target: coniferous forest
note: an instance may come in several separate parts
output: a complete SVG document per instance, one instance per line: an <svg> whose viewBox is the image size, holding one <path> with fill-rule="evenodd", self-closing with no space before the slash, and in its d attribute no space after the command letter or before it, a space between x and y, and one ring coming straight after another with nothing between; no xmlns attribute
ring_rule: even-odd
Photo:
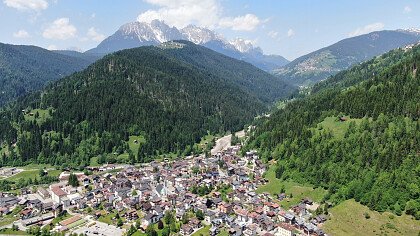
<svg viewBox="0 0 420 236"><path fill-rule="evenodd" d="M43 91L26 96L2 111L0 125L1 132L0 140L4 150L0 161L1 165L21 165L31 163L46 163L76 167L89 165L91 157L97 157L100 163L115 162L116 157L124 153L128 153L130 163L143 162L155 156L166 153L191 154L192 146L208 133L221 133L240 130L257 115L266 111L271 103L279 98L286 97L293 88L269 74L258 69L247 63L233 59L185 41L175 43L169 43L159 47L145 47L121 51L107 56L83 71L72 75L51 85ZM127 142L130 136L139 136L145 139L137 153L132 153Z"/></svg>
<svg viewBox="0 0 420 236"><path fill-rule="evenodd" d="M284 109L279 109L267 119L260 119L247 149L258 148L266 160L276 160L275 170L277 179L291 179L303 183L309 183L329 189L325 199L334 203L353 198L372 209L379 211L391 210L400 216L403 211L420 219L420 102L420 74L417 69L420 64L420 46L416 46L412 49L398 49L356 66L316 85L308 96L289 102ZM341 135L322 125L332 119L336 123L346 125Z"/></svg>

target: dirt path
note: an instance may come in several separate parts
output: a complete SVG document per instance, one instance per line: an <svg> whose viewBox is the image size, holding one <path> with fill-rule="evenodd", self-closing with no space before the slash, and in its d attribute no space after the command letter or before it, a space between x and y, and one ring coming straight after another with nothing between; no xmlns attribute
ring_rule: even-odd
<svg viewBox="0 0 420 236"><path fill-rule="evenodd" d="M216 139L216 144L211 151L211 155L215 155L218 152L226 149L230 146L231 138L232 135L231 134L222 137L217 140ZM234 133L234 134L240 138L241 138L245 136L245 134L244 130Z"/></svg>

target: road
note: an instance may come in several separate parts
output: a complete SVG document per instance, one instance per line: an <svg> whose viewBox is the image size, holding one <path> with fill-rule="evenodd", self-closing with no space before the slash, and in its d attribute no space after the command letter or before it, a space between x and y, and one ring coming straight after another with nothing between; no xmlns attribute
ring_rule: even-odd
<svg viewBox="0 0 420 236"><path fill-rule="evenodd" d="M211 155L215 155L218 152L226 149L230 146L231 138L232 135L231 134L222 137L217 140L216 139L216 144L211 151ZM240 138L241 138L245 136L245 134L244 130L243 130L235 133L236 136Z"/></svg>

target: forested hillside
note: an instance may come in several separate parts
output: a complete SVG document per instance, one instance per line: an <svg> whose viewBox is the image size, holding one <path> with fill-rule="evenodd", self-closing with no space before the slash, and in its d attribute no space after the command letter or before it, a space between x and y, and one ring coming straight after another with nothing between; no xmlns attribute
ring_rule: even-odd
<svg viewBox="0 0 420 236"><path fill-rule="evenodd" d="M401 30L394 31L384 30L345 39L334 44L316 51L300 57L294 60L285 66L274 71L280 78L298 85L312 85L354 65L371 59L376 56L380 55L394 49L418 42L420 38L419 34Z"/></svg>
<svg viewBox="0 0 420 236"><path fill-rule="evenodd" d="M213 134L239 130L256 116L268 109L269 101L286 96L293 89L272 76L246 63L232 59L191 43L179 42L164 44L158 47L151 46L121 51L107 56L82 71L50 85L45 91L20 99L13 108L3 112L5 119L0 122L0 136L3 146L1 165L18 165L35 162L61 165L65 163L73 166L88 165L92 157L98 158L100 162L115 162L122 155L128 155L128 162L141 162L160 154L172 152L179 155L192 153L191 146L196 143L209 132ZM136 142L142 142L137 154L130 150L128 140L133 136L138 137ZM200 63L210 62L206 66Z"/></svg>
<svg viewBox="0 0 420 236"><path fill-rule="evenodd" d="M404 211L420 220L420 120L420 76L417 69L420 64L420 45L413 48L398 49L357 66L315 86L310 96L291 102L265 120L260 120L260 124L250 141L247 148L258 148L266 159L273 159L277 160L276 177L282 179L289 179L324 187L330 191L326 199L336 203L343 200L353 198L372 209L379 211L390 210L399 215Z"/></svg>
<svg viewBox="0 0 420 236"><path fill-rule="evenodd" d="M79 71L87 67L91 63L88 60L56 53L34 46L26 46L2 44L0 42L0 106L20 96L27 94L28 92L35 91L42 88L47 83L69 75L75 71Z"/></svg>

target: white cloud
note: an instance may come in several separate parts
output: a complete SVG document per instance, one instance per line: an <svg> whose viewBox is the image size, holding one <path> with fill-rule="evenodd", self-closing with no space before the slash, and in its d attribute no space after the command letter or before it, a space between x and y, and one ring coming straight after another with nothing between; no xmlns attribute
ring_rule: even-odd
<svg viewBox="0 0 420 236"><path fill-rule="evenodd" d="M14 8L18 10L24 11L31 10L37 11L44 10L48 8L48 2L44 0L4 0L3 3L7 5L9 7Z"/></svg>
<svg viewBox="0 0 420 236"><path fill-rule="evenodd" d="M261 22L261 20L256 16L252 14L247 14L243 16L234 17L236 18L228 17L222 18L219 23L219 25L223 28L231 28L232 30L239 31L251 31L255 29Z"/></svg>
<svg viewBox="0 0 420 236"><path fill-rule="evenodd" d="M268 34L268 36L274 39L278 37L279 33L275 31L270 31Z"/></svg>
<svg viewBox="0 0 420 236"><path fill-rule="evenodd" d="M222 0L179 0L175 1L171 0L143 0L146 2L159 7L158 9L144 12L138 16L137 20L141 22L150 22L156 19L162 20L169 25L179 27L177 28L182 28L190 24L213 29L219 27L226 28L230 28L234 30L242 30L247 31L252 30L261 23L261 20L253 14L247 14L243 16L234 17L222 16L222 8L220 2Z"/></svg>
<svg viewBox="0 0 420 236"><path fill-rule="evenodd" d="M295 31L293 29L289 29L287 33L287 37L293 37L295 35Z"/></svg>
<svg viewBox="0 0 420 236"><path fill-rule="evenodd" d="M141 22L150 22L153 20L157 19L165 21L167 24L181 28L186 26L189 24L195 24L201 26L213 28L216 25L220 16L221 11L219 10L221 9L217 0L181 0L177 1L169 0L144 0L151 4L159 6L160 8L156 10L149 10L139 15L137 19Z"/></svg>
<svg viewBox="0 0 420 236"><path fill-rule="evenodd" d="M403 11L405 12L403 13L410 13L412 10L413 9L409 6L405 6Z"/></svg>
<svg viewBox="0 0 420 236"><path fill-rule="evenodd" d="M92 28L89 28L87 35L90 39L96 42L100 42L104 40L105 39L105 35L98 33L94 27L90 27Z"/></svg>
<svg viewBox="0 0 420 236"><path fill-rule="evenodd" d="M360 35L369 33L374 31L378 31L383 29L385 25L383 23L379 22L371 24L370 24L363 27L357 28L357 29L353 31L348 34L351 38L352 37Z"/></svg>
<svg viewBox="0 0 420 236"><path fill-rule="evenodd" d="M14 37L17 38L29 38L30 36L28 32L24 30L20 30L14 33L13 34Z"/></svg>
<svg viewBox="0 0 420 236"><path fill-rule="evenodd" d="M51 24L49 26L43 33L43 37L47 38L48 39L58 39L63 40L75 37L77 32L77 31L76 27L69 22L69 18L61 18L57 19Z"/></svg>

